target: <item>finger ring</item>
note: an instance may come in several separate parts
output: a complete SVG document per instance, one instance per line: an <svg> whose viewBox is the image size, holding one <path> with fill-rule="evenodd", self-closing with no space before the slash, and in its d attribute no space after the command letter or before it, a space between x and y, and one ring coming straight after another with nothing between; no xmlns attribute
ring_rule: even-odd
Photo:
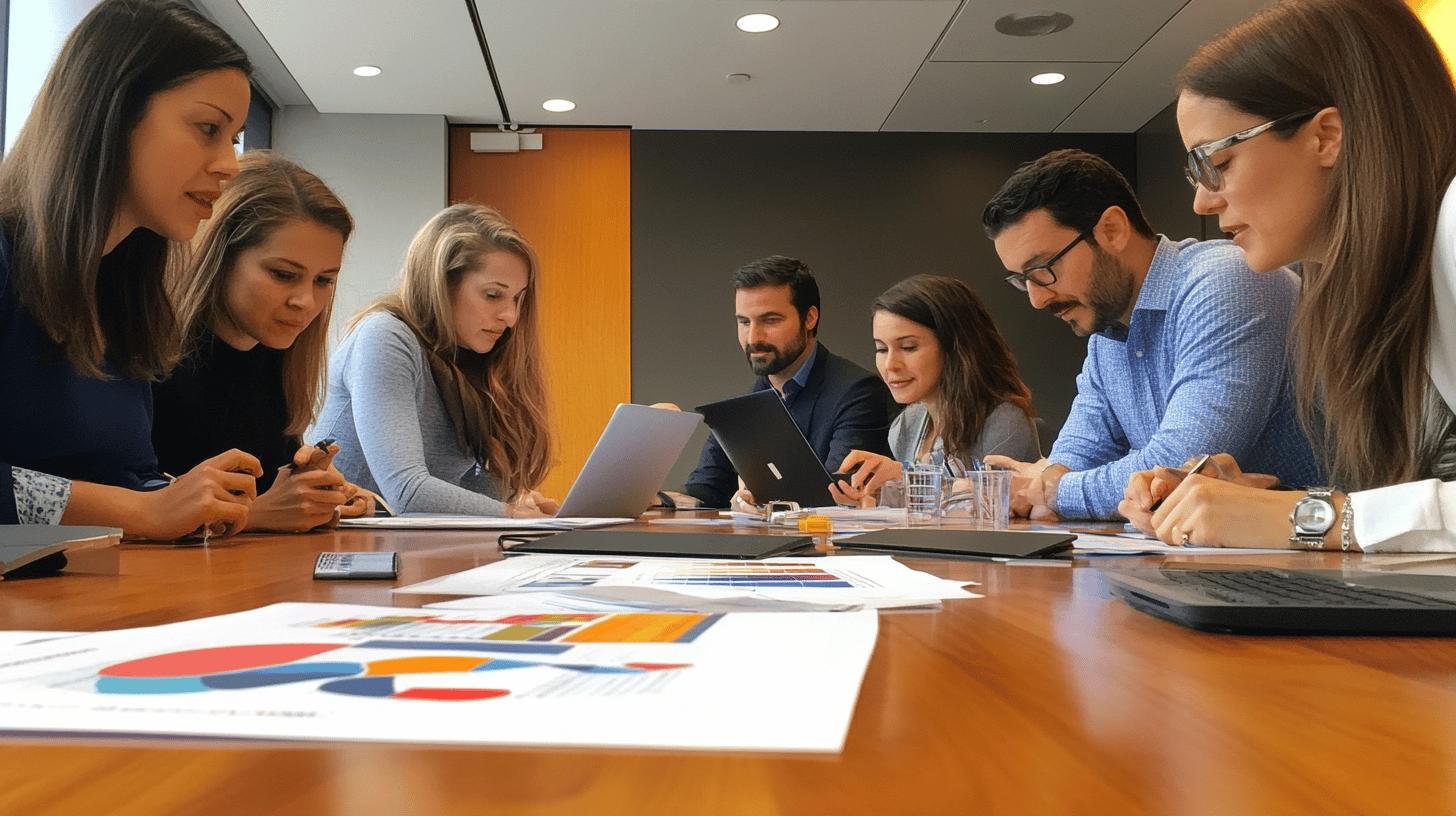
<svg viewBox="0 0 1456 816"><path fill-rule="evenodd" d="M1184 547L1188 547L1192 546L1190 542L1190 533L1186 530L1181 532L1181 537L1180 546Z"/></svg>

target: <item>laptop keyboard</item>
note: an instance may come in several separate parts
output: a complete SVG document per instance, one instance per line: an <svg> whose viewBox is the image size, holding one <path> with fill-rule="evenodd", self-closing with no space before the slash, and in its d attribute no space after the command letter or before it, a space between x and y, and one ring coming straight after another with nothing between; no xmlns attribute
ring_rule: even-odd
<svg viewBox="0 0 1456 816"><path fill-rule="evenodd" d="M1351 587L1342 582L1318 576L1273 570L1226 571L1220 570L1163 570L1162 574L1171 582L1200 592L1219 601L1241 605L1364 608L1370 609L1423 607L1449 609L1456 605L1431 598L1401 592L1364 587Z"/></svg>

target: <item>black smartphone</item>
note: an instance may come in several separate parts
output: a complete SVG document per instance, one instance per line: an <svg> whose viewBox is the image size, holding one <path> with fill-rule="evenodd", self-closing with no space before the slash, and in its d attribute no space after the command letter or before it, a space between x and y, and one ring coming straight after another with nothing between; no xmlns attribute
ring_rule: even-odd
<svg viewBox="0 0 1456 816"><path fill-rule="evenodd" d="M831 482L848 481L860 468L864 464L860 461L846 471L831 473Z"/></svg>

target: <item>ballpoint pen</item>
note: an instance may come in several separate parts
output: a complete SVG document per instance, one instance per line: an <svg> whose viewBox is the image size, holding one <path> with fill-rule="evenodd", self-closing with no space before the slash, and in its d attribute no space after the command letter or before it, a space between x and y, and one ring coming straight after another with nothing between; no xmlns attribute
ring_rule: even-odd
<svg viewBox="0 0 1456 816"><path fill-rule="evenodd" d="M1211 459L1212 454L1205 454L1196 461L1192 467L1183 472L1185 476L1198 474ZM1166 499L1166 496L1154 502L1149 508L1150 513L1157 511Z"/></svg>

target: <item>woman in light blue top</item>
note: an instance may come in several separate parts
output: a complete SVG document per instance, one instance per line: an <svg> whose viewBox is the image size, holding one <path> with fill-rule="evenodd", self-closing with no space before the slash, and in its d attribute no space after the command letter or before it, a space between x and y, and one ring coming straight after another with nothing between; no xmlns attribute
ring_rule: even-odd
<svg viewBox="0 0 1456 816"><path fill-rule="evenodd" d="M840 503L860 504L875 496L885 481L902 478L901 461L943 464L949 455L969 466L991 454L1038 459L1040 454L1031 396L1007 344L980 299L967 283L950 277L918 275L895 284L873 303L873 328L877 368L897 403L908 406L890 427L889 440L894 458L859 450L852 451L837 468L842 472L859 466L851 478L831 485L831 492Z"/></svg>
<svg viewBox="0 0 1456 816"><path fill-rule="evenodd" d="M340 447L334 463L349 481L380 494L398 512L531 516L554 513L558 504L535 491L549 468L551 456L535 299L537 263L529 244L496 210L477 204L461 203L445 209L420 228L408 251L398 292L365 308L330 360L327 401L309 438L333 437Z"/></svg>

